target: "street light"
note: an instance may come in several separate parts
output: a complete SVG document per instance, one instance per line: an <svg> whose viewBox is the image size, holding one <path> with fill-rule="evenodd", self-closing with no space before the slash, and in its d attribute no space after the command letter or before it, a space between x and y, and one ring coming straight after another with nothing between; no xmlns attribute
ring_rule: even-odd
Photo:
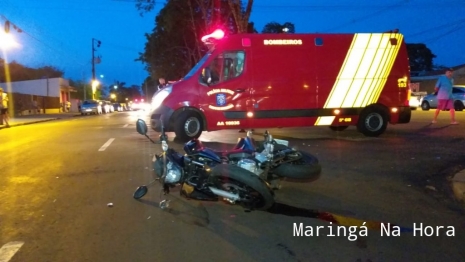
<svg viewBox="0 0 465 262"><path fill-rule="evenodd" d="M2 30L0 30L0 49L6 50L12 48L19 47L19 44L10 33L7 33Z"/></svg>
<svg viewBox="0 0 465 262"><path fill-rule="evenodd" d="M95 80L93 80L92 83L92 99L95 100L95 96L96 90L99 84L100 84L99 81Z"/></svg>

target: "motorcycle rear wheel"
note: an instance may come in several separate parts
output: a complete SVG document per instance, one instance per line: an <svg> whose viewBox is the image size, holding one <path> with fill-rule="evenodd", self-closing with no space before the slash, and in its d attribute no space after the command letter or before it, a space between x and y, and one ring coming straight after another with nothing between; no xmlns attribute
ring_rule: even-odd
<svg viewBox="0 0 465 262"><path fill-rule="evenodd" d="M216 185L221 186L220 189L239 195L241 198L240 204L246 208L258 210L268 210L274 203L273 192L266 182L261 179L255 174L249 171L234 165L220 164L213 168L210 178Z"/></svg>

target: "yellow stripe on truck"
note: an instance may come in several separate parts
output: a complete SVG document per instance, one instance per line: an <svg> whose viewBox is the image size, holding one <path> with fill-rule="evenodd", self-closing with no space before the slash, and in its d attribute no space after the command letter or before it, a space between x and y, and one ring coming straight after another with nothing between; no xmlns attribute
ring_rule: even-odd
<svg viewBox="0 0 465 262"><path fill-rule="evenodd" d="M401 45L403 37L401 34L371 34L355 34L345 59L331 91L324 105L324 108L360 108L377 102L389 76ZM321 121L319 116L315 125L327 125L327 121ZM397 45L391 45L391 39L396 39Z"/></svg>

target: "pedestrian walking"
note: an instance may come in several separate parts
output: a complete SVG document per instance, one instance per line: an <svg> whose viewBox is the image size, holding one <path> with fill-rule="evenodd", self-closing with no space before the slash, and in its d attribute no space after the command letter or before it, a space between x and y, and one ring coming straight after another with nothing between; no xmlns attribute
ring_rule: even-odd
<svg viewBox="0 0 465 262"><path fill-rule="evenodd" d="M437 118L441 110L449 110L450 114L451 122L452 125L455 125L459 123L455 120L455 116L454 101L452 95L453 85L453 81L452 77L453 73L453 68L447 68L444 75L440 76L435 86L435 90L437 93L437 97L438 105L433 117L432 124L437 123Z"/></svg>
<svg viewBox="0 0 465 262"><path fill-rule="evenodd" d="M68 101L66 103L66 108L67 112L70 112L71 103L72 102Z"/></svg>
<svg viewBox="0 0 465 262"><path fill-rule="evenodd" d="M4 92L2 88L0 88L0 113L1 117L6 124L6 127L10 127L9 123L8 106L9 98L8 100L8 95Z"/></svg>

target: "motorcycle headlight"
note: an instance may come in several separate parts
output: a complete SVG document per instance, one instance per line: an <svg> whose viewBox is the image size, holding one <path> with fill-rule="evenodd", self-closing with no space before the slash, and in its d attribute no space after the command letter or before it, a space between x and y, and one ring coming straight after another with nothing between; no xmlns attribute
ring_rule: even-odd
<svg viewBox="0 0 465 262"><path fill-rule="evenodd" d="M174 184L179 182L181 178L182 173L180 168L176 165L171 162L168 162L167 167L167 174L165 178L165 183Z"/></svg>
<svg viewBox="0 0 465 262"><path fill-rule="evenodd" d="M151 108L151 110L157 109L171 92L172 90L172 85L168 86L156 93L152 99Z"/></svg>
<svg viewBox="0 0 465 262"><path fill-rule="evenodd" d="M168 149L168 145L166 141L162 141L162 149L165 153Z"/></svg>

